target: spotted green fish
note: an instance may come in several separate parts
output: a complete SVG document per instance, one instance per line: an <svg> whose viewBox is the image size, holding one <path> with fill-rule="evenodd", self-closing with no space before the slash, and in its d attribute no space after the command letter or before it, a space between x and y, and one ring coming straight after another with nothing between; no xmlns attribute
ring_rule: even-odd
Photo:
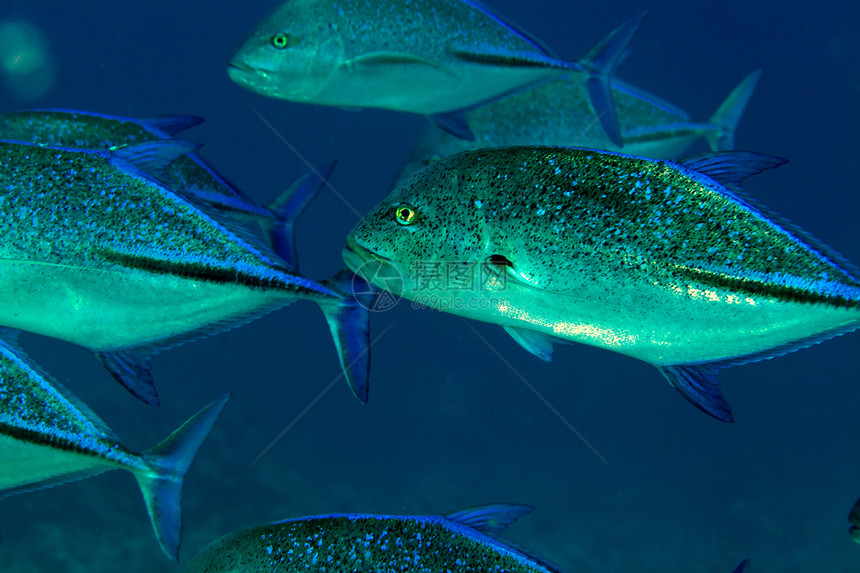
<svg viewBox="0 0 860 573"><path fill-rule="evenodd" d="M609 349L653 364L691 403L721 420L731 421L731 413L719 390L715 374L722 368L781 355L860 327L860 272L840 256L792 224L745 197L738 187L745 177L781 164L784 160L748 153L717 154L679 163L582 148L514 147L468 151L443 158L415 175L363 218L349 236L344 257L348 265L382 288L455 314L502 325L521 345L544 360L550 360L553 342L579 342Z"/></svg>
<svg viewBox="0 0 860 573"><path fill-rule="evenodd" d="M239 325L298 300L312 300L321 307L330 325L346 377L355 394L364 401L367 395L367 311L348 291L352 275L343 272L330 282L320 283L299 276L245 230L220 213L193 202L147 174L160 171L197 145L166 139L111 151L77 150L11 142L0 142L0 243L0 324L66 340L93 350L115 378L138 397L154 405L158 399L150 374L150 357L159 350Z"/></svg>
<svg viewBox="0 0 860 573"><path fill-rule="evenodd" d="M275 573L348 571L359 572L405 571L427 573L486 571L517 573L561 572L557 566L507 543L498 534L508 525L532 510L530 506L510 505L491 505L440 516L400 516L357 514L336 514L298 518L232 532L205 547L190 563L186 573Z"/></svg>
<svg viewBox="0 0 860 573"><path fill-rule="evenodd" d="M0 497L41 489L119 469L130 471L138 482L158 541L165 554L172 559L177 559L181 536L181 494L184 476L195 455L216 422L229 397L224 396L202 409L158 445L140 454L131 451L121 444L110 428L65 388L26 357L15 343L16 333L4 330L0 345Z"/></svg>
<svg viewBox="0 0 860 573"><path fill-rule="evenodd" d="M578 63L557 59L544 45L471 0L287 0L258 25L230 61L229 75L236 83L263 95L298 102L338 106L382 108L427 115L460 137L473 136L456 112L492 100L558 74L574 72L585 76L588 98L610 140L622 145L608 81L643 16L638 16L623 24Z"/></svg>
<svg viewBox="0 0 860 573"><path fill-rule="evenodd" d="M281 195L263 207L255 203L195 153L189 153L173 161L164 171L163 178L174 189L241 220L256 221L264 231L276 253L294 268L298 269L293 230L294 222L304 208L316 194L334 167L333 163L320 166L298 181ZM202 118L185 115L137 119L80 111L53 109L39 109L4 114L0 114L0 139L43 144L56 147L97 150L143 143L155 139L168 139L203 122Z"/></svg>
<svg viewBox="0 0 860 573"><path fill-rule="evenodd" d="M614 145L596 123L588 103L582 81L575 76L550 81L528 90L466 112L465 117L475 136L473 141L464 140L438 129L428 127L396 178L392 188L398 187L417 171L439 158L461 151L486 147L502 147L520 145L554 145L586 147L620 151L621 147ZM733 150L735 130L756 85L761 72L755 71L747 76L731 93L707 122L694 122L687 113L657 97L618 79L612 79L612 92L621 132L624 152L633 155L662 159L678 158L698 137L704 137L713 151Z"/></svg>

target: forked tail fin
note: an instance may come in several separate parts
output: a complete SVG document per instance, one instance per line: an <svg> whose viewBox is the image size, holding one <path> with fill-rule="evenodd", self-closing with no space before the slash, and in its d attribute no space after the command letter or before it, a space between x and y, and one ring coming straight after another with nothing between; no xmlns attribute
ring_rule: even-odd
<svg viewBox="0 0 860 573"><path fill-rule="evenodd" d="M320 304L330 328L336 346L341 367L351 391L362 402L367 402L369 389L370 347L369 309L373 307L376 289L357 275L345 268L330 279L323 281L325 285L343 295L344 299L336 303L326 301Z"/></svg>
<svg viewBox="0 0 860 573"><path fill-rule="evenodd" d="M756 87L761 74L761 69L749 73L733 90L709 120L708 124L712 129L704 134L712 151L726 151L733 150L735 145L735 133L737 126Z"/></svg>
<svg viewBox="0 0 860 573"><path fill-rule="evenodd" d="M134 472L140 488L158 541L164 553L172 560L177 560L181 538L181 498L183 479L198 450L209 434L230 396L225 395L203 408L160 443L141 454L149 469Z"/></svg>
<svg viewBox="0 0 860 573"><path fill-rule="evenodd" d="M258 220L274 251L278 255L291 266L292 270L298 271L298 260L294 236L294 226L295 222L309 204L326 184L337 162L331 161L312 168L283 193L265 206L274 216L273 218L262 218Z"/></svg>

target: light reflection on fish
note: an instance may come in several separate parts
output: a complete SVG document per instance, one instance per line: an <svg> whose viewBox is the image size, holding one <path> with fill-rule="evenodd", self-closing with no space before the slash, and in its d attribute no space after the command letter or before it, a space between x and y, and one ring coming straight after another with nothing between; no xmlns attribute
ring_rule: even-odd
<svg viewBox="0 0 860 573"><path fill-rule="evenodd" d="M860 327L860 272L838 254L792 224L743 195L738 186L748 176L784 163L780 159L748 153L715 154L679 163L582 148L514 147L468 151L444 158L416 174L364 217L348 237L345 262L380 287L452 313L502 325L520 345L544 360L550 360L553 342L580 342L613 350L654 365L692 404L722 421L733 419L715 378L719 369L778 356Z"/></svg>

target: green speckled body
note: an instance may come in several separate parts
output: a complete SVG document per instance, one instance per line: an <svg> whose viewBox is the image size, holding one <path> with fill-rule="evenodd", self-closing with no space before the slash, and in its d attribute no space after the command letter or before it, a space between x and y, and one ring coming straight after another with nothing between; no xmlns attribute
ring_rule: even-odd
<svg viewBox="0 0 860 573"><path fill-rule="evenodd" d="M216 325L245 320L302 298L336 302L340 297L326 288L288 272L278 259L244 233L107 152L76 151L0 141L0 294L0 324L64 339L95 350L112 350L180 338Z"/></svg>
<svg viewBox="0 0 860 573"><path fill-rule="evenodd" d="M505 573L548 572L547 568L490 537L441 517L349 515L331 515L297 519L233 532L212 543L193 559L186 573L214 573L381 572L408 571L412 573Z"/></svg>
<svg viewBox="0 0 860 573"><path fill-rule="evenodd" d="M434 114L463 108L489 99L557 72L558 64L535 42L482 9L462 0L387 0L368 2L361 0L287 0L255 29L231 60L230 77L242 86L267 96L300 102L339 106L384 108L423 114ZM271 39L278 34L288 34L287 48L274 47Z"/></svg>
<svg viewBox="0 0 860 573"><path fill-rule="evenodd" d="M0 114L0 139L44 144L50 146L100 150L113 146L138 144L154 139L168 138L170 135L147 125L145 120L108 116L100 114L59 110L30 110Z"/></svg>
<svg viewBox="0 0 860 573"><path fill-rule="evenodd" d="M155 139L167 139L173 136L160 128L160 122L171 118L140 119L108 116L102 114L61 110L33 110L0 114L0 140L7 140L78 149L99 150L143 143ZM271 219L274 215L267 209L254 205L195 154L188 154L174 160L165 170L165 174L174 189L190 193L192 197L238 217Z"/></svg>
<svg viewBox="0 0 860 573"><path fill-rule="evenodd" d="M409 179L364 218L349 236L345 259L353 270L364 264L363 273L383 288L397 284L405 297L467 317L615 350L658 366L751 359L787 351L860 326L860 284L854 271L840 258L788 223L761 210L707 176L675 163L582 148L517 147L463 152L438 161ZM425 279L431 264L470 266L478 281L468 288ZM414 207L414 223L402 226L394 219L397 205ZM403 283L385 279L403 276Z"/></svg>
<svg viewBox="0 0 860 573"><path fill-rule="evenodd" d="M150 471L149 465L142 457L129 451L119 443L111 430L94 414L72 395L23 357L17 349L4 341L0 341L0 497L11 490L23 491L29 487L38 488L40 483L62 481L64 477L73 479L120 468L135 472Z"/></svg>
<svg viewBox="0 0 860 573"><path fill-rule="evenodd" d="M576 146L621 151L620 147L613 144L593 115L581 77L574 76L549 81L535 87L466 112L466 120L475 135L474 141L461 139L437 128L428 127L395 179L392 188L398 187L417 171L442 157L470 149L527 145L547 145ZM658 98L617 79L612 80L612 95L624 144L623 149L626 154L662 159L678 158L698 137L719 131L721 126L705 123L694 123L685 112Z"/></svg>

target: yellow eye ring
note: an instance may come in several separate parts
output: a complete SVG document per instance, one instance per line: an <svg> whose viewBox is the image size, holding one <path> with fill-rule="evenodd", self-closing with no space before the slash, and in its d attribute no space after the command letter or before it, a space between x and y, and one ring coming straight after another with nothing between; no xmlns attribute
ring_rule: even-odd
<svg viewBox="0 0 860 573"><path fill-rule="evenodd" d="M271 42L272 46L279 50L284 49L290 47L295 44L293 37L288 34L284 33L280 33L275 35L271 38Z"/></svg>
<svg viewBox="0 0 860 573"><path fill-rule="evenodd" d="M417 211L413 206L406 204L402 204L397 206L394 213L397 223L404 226L413 224L417 218Z"/></svg>

